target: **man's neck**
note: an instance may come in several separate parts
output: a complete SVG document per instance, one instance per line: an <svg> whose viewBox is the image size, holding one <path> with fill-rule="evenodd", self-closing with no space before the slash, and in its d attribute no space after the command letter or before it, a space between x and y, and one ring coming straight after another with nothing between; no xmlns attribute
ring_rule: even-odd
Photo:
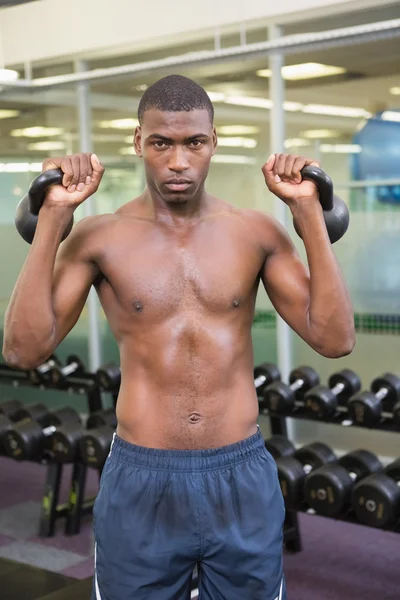
<svg viewBox="0 0 400 600"><path fill-rule="evenodd" d="M147 186L143 193L142 197L149 208L149 211L156 220L171 226L183 226L192 224L198 221L208 213L210 201L210 197L204 189L199 190L196 196L185 202L166 202L156 191Z"/></svg>

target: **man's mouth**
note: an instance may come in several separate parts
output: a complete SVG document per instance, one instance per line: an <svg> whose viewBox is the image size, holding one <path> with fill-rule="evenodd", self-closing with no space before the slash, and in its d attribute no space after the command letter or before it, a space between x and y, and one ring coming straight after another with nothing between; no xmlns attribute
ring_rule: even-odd
<svg viewBox="0 0 400 600"><path fill-rule="evenodd" d="M187 189L191 184L192 183L188 180L184 179L178 179L174 180L171 180L165 184L171 191L183 191Z"/></svg>

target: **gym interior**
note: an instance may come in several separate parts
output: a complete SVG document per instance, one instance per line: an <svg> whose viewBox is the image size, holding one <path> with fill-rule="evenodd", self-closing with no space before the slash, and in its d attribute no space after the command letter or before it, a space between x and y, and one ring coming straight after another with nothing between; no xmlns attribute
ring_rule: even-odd
<svg viewBox="0 0 400 600"><path fill-rule="evenodd" d="M163 76L177 73L191 78L204 87L214 105L218 144L209 174L207 190L241 208L252 208L273 215L288 231L303 261L308 258L285 205L267 191L261 169L271 152L293 153L316 159L332 181L334 194L345 202L350 216L348 229L333 247L349 288L354 311L357 344L350 355L337 359L323 358L298 337L276 313L265 291L259 290L253 324L254 380L259 400L259 425L276 465L286 506L284 568L290 600L394 600L399 597L400 509L400 241L400 2L391 0L282 0L278 3L250 0L246 3L204 0L142 3L135 0L54 0L4 1L0 9L0 313L3 321L13 288L30 247L14 227L17 207L47 157L94 151L106 169L99 191L75 211L75 222L89 215L112 212L141 193L146 183L141 161L135 154L132 143L140 97L149 86ZM77 324L48 360L34 370L14 369L0 361L0 600L79 600L90 597L94 566L92 510L116 425L115 409L120 382L119 351L93 289ZM197 598L196 572L190 597Z"/></svg>

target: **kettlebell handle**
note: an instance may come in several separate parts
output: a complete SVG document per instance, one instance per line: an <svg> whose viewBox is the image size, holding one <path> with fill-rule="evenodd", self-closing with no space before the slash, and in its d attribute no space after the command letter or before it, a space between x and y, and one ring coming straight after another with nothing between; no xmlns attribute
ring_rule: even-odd
<svg viewBox="0 0 400 600"><path fill-rule="evenodd" d="M31 182L28 193L21 199L17 206L15 218L15 223L17 231L26 242L31 244L34 238L38 220L38 215L45 199L47 190L49 186L62 183L63 173L61 169L51 169L40 174ZM73 215L63 234L62 241L69 235L74 223Z"/></svg>
<svg viewBox="0 0 400 600"><path fill-rule="evenodd" d="M313 181L317 185L319 196L319 200L323 210L328 211L332 210L334 202L333 183L331 179L324 170L314 165L306 165L300 172L303 179Z"/></svg>
<svg viewBox="0 0 400 600"><path fill-rule="evenodd" d="M49 186L62 183L63 175L63 171L60 169L51 169L41 173L31 182L28 193L29 197L29 203L31 214L38 215L40 209L44 202L47 190Z"/></svg>

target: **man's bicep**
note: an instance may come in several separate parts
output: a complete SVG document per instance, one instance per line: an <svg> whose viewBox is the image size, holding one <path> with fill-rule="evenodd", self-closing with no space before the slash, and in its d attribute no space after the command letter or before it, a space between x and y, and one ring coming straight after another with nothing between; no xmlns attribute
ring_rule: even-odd
<svg viewBox="0 0 400 600"><path fill-rule="evenodd" d="M79 247L72 245L69 247L61 247L55 263L53 279L53 309L55 318L56 334L56 344L58 345L75 325L83 309L91 287L97 277L99 272L94 262L89 259L87 253L82 251Z"/></svg>
<svg viewBox="0 0 400 600"><path fill-rule="evenodd" d="M310 296L310 278L308 268L304 265L288 235L279 231L277 235L277 241L275 249L268 256L264 264L261 277L266 291L274 307L280 315L289 325L295 331L302 337L306 334Z"/></svg>

